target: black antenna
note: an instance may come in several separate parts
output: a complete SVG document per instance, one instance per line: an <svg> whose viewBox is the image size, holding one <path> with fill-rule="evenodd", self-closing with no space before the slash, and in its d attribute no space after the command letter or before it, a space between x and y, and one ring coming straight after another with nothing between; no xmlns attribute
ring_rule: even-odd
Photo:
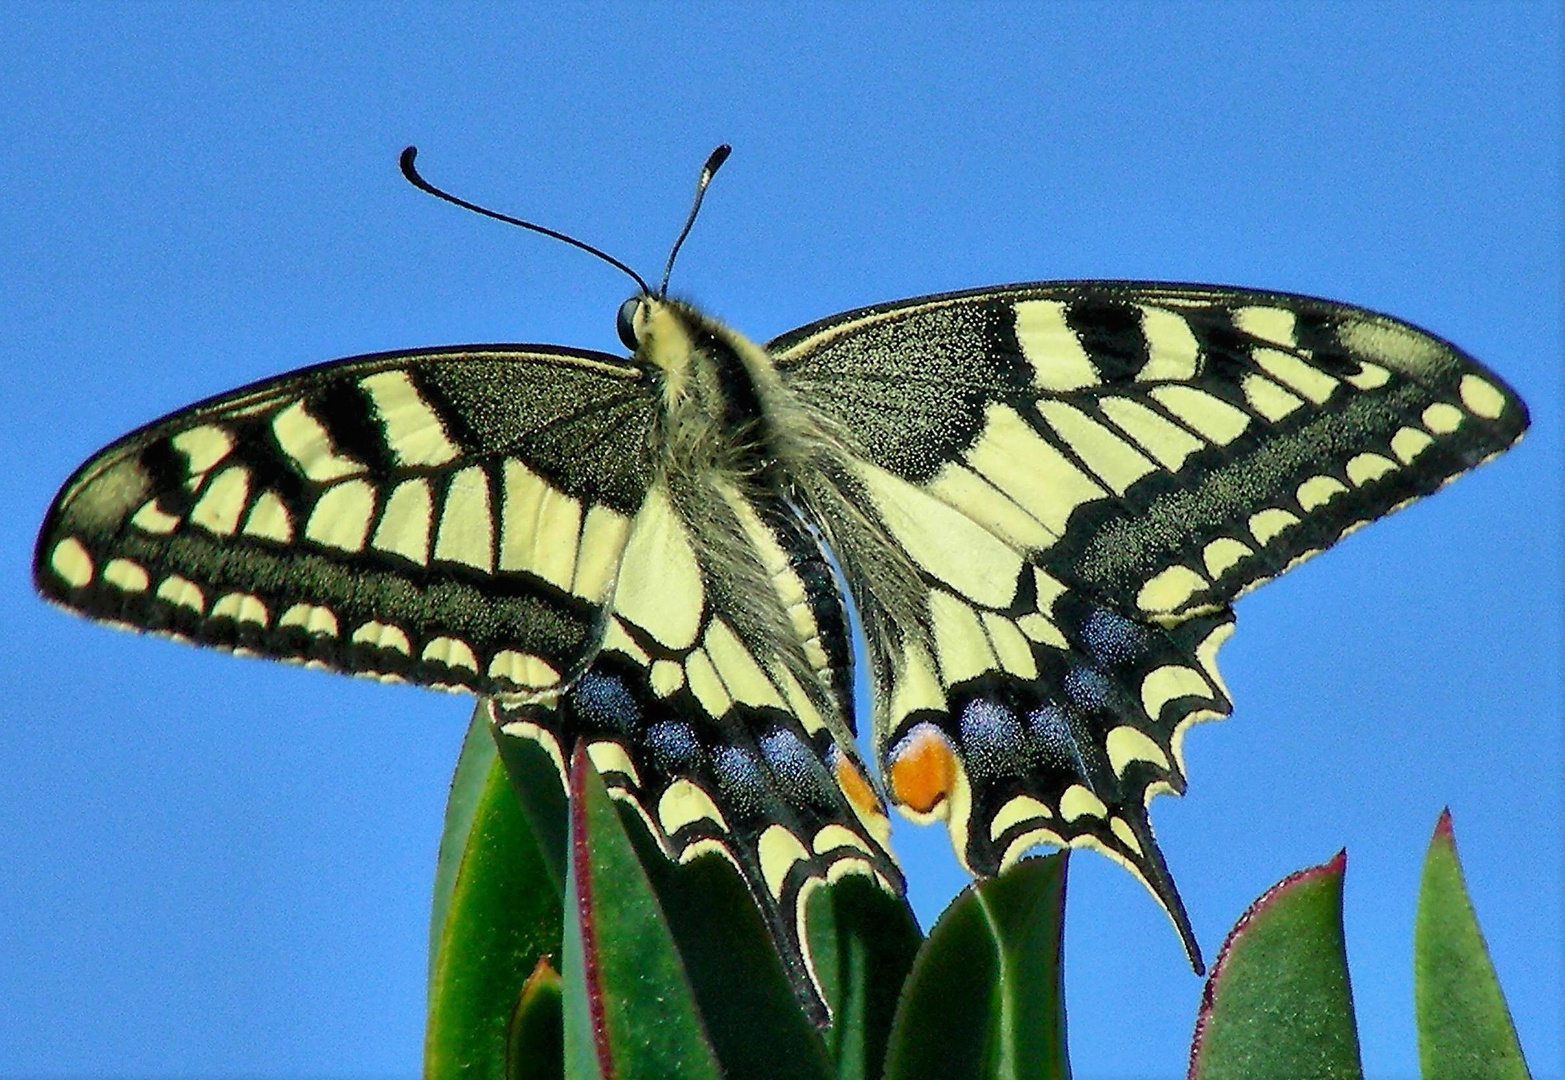
<svg viewBox="0 0 1565 1080"><path fill-rule="evenodd" d="M634 280L643 294L651 295L651 290L639 274L622 262L599 249L566 234L523 220L493 211L445 192L426 181L415 168L416 147L408 146L400 156L401 172L410 183L424 192L474 212L548 236L584 251L610 264ZM722 162L715 151L704 172L701 186L703 190L716 166L711 161ZM727 157L728 147L719 147L722 157ZM700 194L698 193L696 207L700 205ZM688 222L685 230L688 234L690 226ZM693 221L695 211L690 214Z"/></svg>
<svg viewBox="0 0 1565 1080"><path fill-rule="evenodd" d="M701 170L694 202L683 228L670 253L657 295L660 299L665 296L676 256L691 230L700 208L707 188L717 171L731 154L731 146L723 143L712 152Z"/></svg>

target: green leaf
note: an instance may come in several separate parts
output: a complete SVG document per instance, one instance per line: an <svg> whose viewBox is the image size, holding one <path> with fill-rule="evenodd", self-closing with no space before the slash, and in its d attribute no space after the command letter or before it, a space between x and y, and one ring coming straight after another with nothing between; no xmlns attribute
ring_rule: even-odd
<svg viewBox="0 0 1565 1080"><path fill-rule="evenodd" d="M1421 1073L1425 1080L1525 1080L1529 1076L1519 1042L1469 898L1457 856L1449 811L1443 811L1430 843L1424 865L1414 933L1414 991L1418 1026Z"/></svg>
<svg viewBox="0 0 1565 1080"><path fill-rule="evenodd" d="M1022 861L997 878L970 886L942 914L915 962L896 1017L887 1056L886 1080L953 1080L1069 1077L1060 964L1067 860L1065 853Z"/></svg>
<svg viewBox="0 0 1565 1080"><path fill-rule="evenodd" d="M810 951L825 1000L832 1013L832 1025L823 1035L839 1080L879 1080L901 990L924 939L904 898L894 897L862 875L850 874L811 895L806 908Z"/></svg>
<svg viewBox="0 0 1565 1080"><path fill-rule="evenodd" d="M572 1080L719 1080L723 1075L698 1012L690 982L662 910L611 799L580 744L572 755L564 956L564 1025L566 1076Z"/></svg>
<svg viewBox="0 0 1565 1080"><path fill-rule="evenodd" d="M561 929L561 897L544 864L542 853L513 793L481 710L475 711L453 779L438 863L431 923L428 1019L425 1044L425 1076L434 1080L449 1077L500 1079L505 1076L508 1029L518 997L541 956L559 953Z"/></svg>
<svg viewBox="0 0 1565 1080"><path fill-rule="evenodd" d="M1289 876L1258 899L1233 927L1218 956L1204 990L1191 1052L1190 1080L1254 1080L1258 1077L1286 1077L1292 1080L1359 1080L1362 1076L1342 928L1342 879L1346 853L1339 853L1331 862Z"/></svg>
<svg viewBox="0 0 1565 1080"><path fill-rule="evenodd" d="M494 742L524 816L535 838L543 859L545 868L557 892L563 892L566 874L566 842L568 827L568 814L563 762L559 762L535 740L507 734L497 729L491 729Z"/></svg>
<svg viewBox="0 0 1565 1080"><path fill-rule="evenodd" d="M562 980L545 958L540 960L523 988L509 1024L506 1079L511 1080L559 1080L564 1070L563 1055Z"/></svg>
<svg viewBox="0 0 1565 1080"><path fill-rule="evenodd" d="M776 946L748 890L733 865L716 853L699 856L686 865L667 859L639 818L627 809L622 811L627 833L640 858L671 931L716 1057L729 1077L763 1076L770 1080L825 1080L833 1074L823 1042L806 1016L782 968Z"/></svg>

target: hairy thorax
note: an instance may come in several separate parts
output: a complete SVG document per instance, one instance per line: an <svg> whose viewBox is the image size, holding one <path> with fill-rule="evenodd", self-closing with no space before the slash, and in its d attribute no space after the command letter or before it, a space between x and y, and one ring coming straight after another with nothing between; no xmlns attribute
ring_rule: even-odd
<svg viewBox="0 0 1565 1080"><path fill-rule="evenodd" d="M743 508L760 507L768 531L819 534L836 555L871 641L872 678L883 685L891 676L883 661L900 653L899 642L910 637L928 643L927 615L917 574L874 510L850 464L864 452L828 417L803 402L784 384L767 350L680 301L642 298L635 317L636 358L661 385L663 407L659 419L660 463L672 503L689 528L712 587L723 592L742 636L796 668L799 656L797 628L779 603L768 568L752 559Z"/></svg>

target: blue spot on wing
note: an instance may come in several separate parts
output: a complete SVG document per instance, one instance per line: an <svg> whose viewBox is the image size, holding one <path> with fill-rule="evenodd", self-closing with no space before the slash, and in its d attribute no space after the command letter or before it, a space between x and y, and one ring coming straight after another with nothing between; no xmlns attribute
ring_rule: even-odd
<svg viewBox="0 0 1565 1080"><path fill-rule="evenodd" d="M1072 702L1085 712L1105 711L1111 708L1116 698L1114 683L1105 673L1093 668L1079 667L1069 670L1063 681L1063 689Z"/></svg>
<svg viewBox="0 0 1565 1080"><path fill-rule="evenodd" d="M1086 615L1080 626L1080 639L1089 654L1099 663L1112 666L1126 663L1141 657L1151 646L1151 636L1146 628L1106 609L1096 608Z"/></svg>
<svg viewBox="0 0 1565 1080"><path fill-rule="evenodd" d="M964 764L973 775L984 778L1021 774L1026 768L1024 734L1020 720L1013 710L992 701L980 698L969 702L963 710L959 719Z"/></svg>
<svg viewBox="0 0 1565 1080"><path fill-rule="evenodd" d="M765 807L767 800L767 787L759 761L747 749L729 745L715 747L712 753L714 769L719 785L727 803L743 816L756 814Z"/></svg>
<svg viewBox="0 0 1565 1080"><path fill-rule="evenodd" d="M645 733L646 744L658 768L666 774L674 775L692 772L700 765L704 756L702 749L692 729L682 722L664 721L653 724Z"/></svg>
<svg viewBox="0 0 1565 1080"><path fill-rule="evenodd" d="M1074 773L1085 781L1088 777L1088 770L1074 732L1070 717L1064 708L1050 702L1035 710L1028 717L1029 727L1036 745L1050 763Z"/></svg>
<svg viewBox="0 0 1565 1080"><path fill-rule="evenodd" d="M780 786L791 801L816 807L831 807L833 789L831 779L819 758L794 732L786 728L774 728L758 740L762 756L778 781Z"/></svg>
<svg viewBox="0 0 1565 1080"><path fill-rule="evenodd" d="M619 677L590 671L580 678L572 692L574 704L583 718L601 727L629 734L641 721L641 711L630 691Z"/></svg>

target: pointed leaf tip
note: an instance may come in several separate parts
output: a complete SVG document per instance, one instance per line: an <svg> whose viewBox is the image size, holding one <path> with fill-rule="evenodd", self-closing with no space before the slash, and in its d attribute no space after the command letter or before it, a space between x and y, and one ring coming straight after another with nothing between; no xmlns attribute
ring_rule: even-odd
<svg viewBox="0 0 1565 1080"><path fill-rule="evenodd" d="M1313 882L1336 879L1340 890L1340 881L1345 873L1346 853L1345 847L1325 863L1294 872L1271 887L1250 905L1235 924L1225 939L1214 962L1203 995L1202 1012L1206 1012L1225 963L1232 949L1240 942L1253 921L1264 916L1275 904L1293 895L1297 888Z"/></svg>
<svg viewBox="0 0 1565 1080"><path fill-rule="evenodd" d="M1343 850L1326 863L1294 873L1265 892L1244 913L1224 941L1205 985L1192 1042L1188 1080L1247 1080L1254 1077L1312 1076L1332 1080L1357 1080L1362 1076L1342 929L1342 882L1347 854Z"/></svg>
<svg viewBox="0 0 1565 1080"><path fill-rule="evenodd" d="M508 1080L558 1080L564 1069L563 1048L562 979L545 958L540 958L522 989L511 1018L507 1033L507 1053L504 1077Z"/></svg>
<svg viewBox="0 0 1565 1080"><path fill-rule="evenodd" d="M1443 808L1436 825L1433 836L1436 839L1446 839L1454 844L1454 835L1450 807Z"/></svg>
<svg viewBox="0 0 1565 1080"><path fill-rule="evenodd" d="M1421 1068L1424 1077L1462 1077L1474 1080L1525 1080L1529 1076L1515 1029L1468 895L1456 849L1449 809L1442 813L1431 838L1425 860L1414 931L1414 990Z"/></svg>

